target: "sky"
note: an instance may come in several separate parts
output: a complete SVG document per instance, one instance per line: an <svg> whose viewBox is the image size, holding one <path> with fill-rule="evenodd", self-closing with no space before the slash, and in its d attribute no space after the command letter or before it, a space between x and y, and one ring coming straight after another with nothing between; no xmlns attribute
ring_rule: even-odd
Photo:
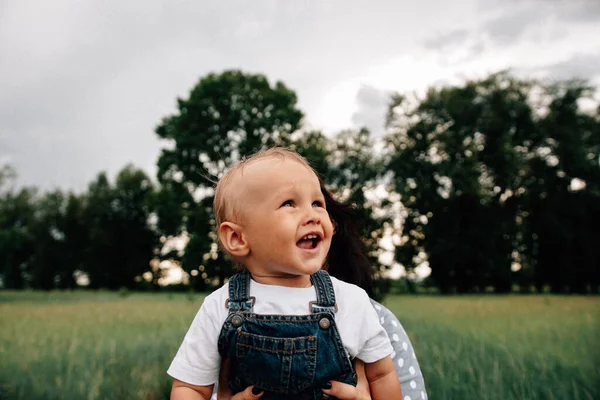
<svg viewBox="0 0 600 400"><path fill-rule="evenodd" d="M11 164L19 176L16 184L81 192L103 170L112 177L129 162L154 177L161 144L153 130L162 118L175 112L176 97L187 97L191 88L206 74L233 68L266 75L272 82L280 80L298 93L299 105L306 115L304 126L332 134L346 128L367 126L375 136L382 134L386 105L390 92L421 93L431 85L456 84L510 67L518 76L547 79L586 78L598 86L600 79L600 0L534 0L376 1L335 0L271 1L188 1L146 0L142 1L6 0L0 1L0 165Z"/></svg>

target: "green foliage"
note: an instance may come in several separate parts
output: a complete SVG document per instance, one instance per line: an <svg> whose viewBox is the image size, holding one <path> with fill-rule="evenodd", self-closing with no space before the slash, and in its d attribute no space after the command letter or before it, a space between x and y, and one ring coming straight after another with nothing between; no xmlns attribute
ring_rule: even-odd
<svg viewBox="0 0 600 400"><path fill-rule="evenodd" d="M62 261L64 252L68 250L65 234L60 230L64 214L65 199L63 194L59 190L42 195L36 202L36 209L34 213L34 221L31 226L33 238L35 238L30 266L28 271L31 277L30 285L35 288L39 288L48 290L55 287L55 281L58 276L57 270L63 268Z"/></svg>
<svg viewBox="0 0 600 400"><path fill-rule="evenodd" d="M244 156L274 145L284 146L290 143L290 134L298 128L303 115L296 105L297 101L296 94L279 81L272 86L264 75L244 73L240 71L231 70L218 74L210 74L200 79L187 99L177 99L177 112L165 118L156 129L156 134L167 143L168 147L162 150L158 163L158 178L161 185L160 198L168 201L160 205L157 212L158 223L165 235L175 235L185 231L190 239L191 248L180 261L184 270L190 272L197 269L202 265L210 278L217 278L220 285L232 272L230 265L216 249L216 242L212 201L214 184L227 168ZM201 287L206 285L206 279L194 279L193 283Z"/></svg>
<svg viewBox="0 0 600 400"><path fill-rule="evenodd" d="M290 147L306 158L325 182L326 187L341 201L354 205L357 211L356 223L365 249L373 267L374 281L372 297L379 300L383 298L390 288L385 279L380 279L382 274L388 267L380 264L379 257L381 250L379 242L383 235L385 228L391 224L391 220L383 211L388 211L386 205L366 198L366 192L373 189L378 184L378 178L383 170L380 158L375 153L369 131L363 128L358 130L345 130L330 138L317 131L311 131L300 134L295 137ZM353 283L358 284L348 268L344 273L351 274L346 276L338 275L339 278L348 279ZM379 209L379 215L375 214L375 209Z"/></svg>
<svg viewBox="0 0 600 400"><path fill-rule="evenodd" d="M28 188L23 188L15 193L8 191L0 196L0 269L4 286L19 289L26 286L26 279L35 243L33 228L35 207L34 202L36 190Z"/></svg>
<svg viewBox="0 0 600 400"><path fill-rule="evenodd" d="M598 231L590 218L598 215L600 171L597 164L600 139L598 113L586 114L579 109L578 102L589 95L591 90L576 82L567 82L550 87L513 78L507 73L498 73L480 81L467 82L464 86L431 89L423 100L415 104L401 96L395 96L388 115L387 165L393 173L393 182L406 209L404 215L403 245L396 250L396 259L410 269L427 258L432 269L432 278L443 292L481 291L488 286L494 286L497 292L508 292L516 279L521 279L523 284L535 283L538 287L550 283L555 291L567 289L584 293L588 284L597 287L600 283L591 266L598 264ZM583 179L588 186L576 194L569 187L574 178ZM516 262L522 269L519 274L511 273L511 267Z"/></svg>
<svg viewBox="0 0 600 400"><path fill-rule="evenodd" d="M56 278L57 282L57 287L62 289L73 288L77 286L74 276L77 270L82 272L86 270L88 249L90 245L89 230L91 226L87 223L85 218L86 208L86 195L76 195L71 193L66 200L66 204L64 207L64 213L57 228L64 236L64 242L62 246L62 253L60 264L54 267L58 274Z"/></svg>
<svg viewBox="0 0 600 400"><path fill-rule="evenodd" d="M11 165L4 165L0 167L0 193L6 192L6 191L10 190L10 187L13 183L16 177L16 172Z"/></svg>
<svg viewBox="0 0 600 400"><path fill-rule="evenodd" d="M5 190L0 197L0 268L4 287L19 288L29 287L48 290L55 288L76 288L75 272L84 273L90 277L90 287L116 289L123 287L132 289L136 285L134 278L149 270L149 263L157 246L158 238L149 221L152 211L153 186L148 177L140 170L127 166L119 174L113 187L102 172L90 185L87 195L64 194L60 190L39 195L34 189L23 188L15 192L13 188Z"/></svg>
<svg viewBox="0 0 600 400"><path fill-rule="evenodd" d="M522 246L527 269L524 279L538 288L548 283L554 292L571 292L586 293L590 287L596 292L600 286L600 251L597 245L600 241L600 232L597 222L600 218L600 114L597 109L588 113L581 112L579 102L594 96L594 90L577 81L552 85L545 89L549 98L546 115L539 121L539 135L534 146L535 155L529 164L525 174L526 183L522 216L526 230ZM576 190L571 186L574 177L585 182L585 189Z"/></svg>
<svg viewBox="0 0 600 400"><path fill-rule="evenodd" d="M105 174L101 174L90 184L84 219L90 223L89 236L89 244L86 255L86 262L82 269L89 275L91 288L106 288L115 290L124 287L132 290L136 285L134 278L150 270L150 262L158 245L158 237L149 220L152 212L153 192L153 184L144 172L127 165L118 175L114 186L110 184Z"/></svg>
<svg viewBox="0 0 600 400"><path fill-rule="evenodd" d="M164 119L156 130L157 135L172 145L170 149L163 149L158 163L159 169L159 178L160 182L173 180L190 184L195 188L213 186L214 178L220 176L226 168L238 160L242 156L273 145L286 145L289 141L289 134L297 129L303 116L301 111L296 108L296 94L279 81L272 87L264 75L256 74L248 74L233 70L217 74L210 74L202 78L191 91L188 99L177 99L177 113Z"/></svg>
<svg viewBox="0 0 600 400"><path fill-rule="evenodd" d="M223 283L233 271L231 263L218 251L212 205L214 184L233 163L249 154L273 145L290 147L306 157L338 199L358 206L357 222L372 263L380 275L387 267L379 265L380 241L385 234L396 234L395 259L411 272L425 260L433 270L429 281L443 292L510 292L516 284L524 291L549 287L552 292L600 293L600 229L600 108L597 104L597 89L577 80L548 84L517 79L505 71L455 87L431 88L421 100L393 94L386 120L387 132L383 152L366 129L346 130L329 137L318 131L303 131L295 93L281 82L271 84L265 76L233 70L203 76L184 99L177 99L177 111L161 120L155 132L165 144L158 161L158 190L143 172L127 165L112 184L103 172L90 183L87 193L79 195L58 191L40 194L33 188L15 188L15 171L9 166L0 167L0 278L4 287L75 288L75 274L87 273L92 288L140 288L140 275L152 271L152 279L142 284L157 289L161 272L155 260L173 260L189 273L191 286L200 291ZM184 251L162 248L171 238L189 239ZM385 200L372 195L384 188L389 195ZM386 281L377 284L379 294L388 290ZM596 108L582 109L586 102Z"/></svg>

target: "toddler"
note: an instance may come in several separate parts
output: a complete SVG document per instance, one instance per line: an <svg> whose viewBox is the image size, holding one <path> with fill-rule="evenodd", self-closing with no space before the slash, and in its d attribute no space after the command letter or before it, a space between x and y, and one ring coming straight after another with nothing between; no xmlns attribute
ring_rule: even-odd
<svg viewBox="0 0 600 400"><path fill-rule="evenodd" d="M327 391L321 388L331 380L356 385L356 375L352 368L352 358L363 360L372 399L401 399L400 385L390 355L393 351L387 335L382 327L365 291L358 287L333 278L321 269L326 260L334 230L333 224L327 212L318 177L305 159L293 152L278 147L254 155L233 166L217 184L214 203L218 235L222 248L243 268L227 284L206 297L168 371L174 380L171 399L209 399L218 378L222 360L228 360L230 367L228 385L234 395L252 386L255 393L263 391L262 399L322 399Z"/></svg>

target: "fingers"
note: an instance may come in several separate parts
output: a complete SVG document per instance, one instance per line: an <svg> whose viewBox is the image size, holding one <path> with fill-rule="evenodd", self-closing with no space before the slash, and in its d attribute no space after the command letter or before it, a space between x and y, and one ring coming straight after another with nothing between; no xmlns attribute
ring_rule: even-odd
<svg viewBox="0 0 600 400"><path fill-rule="evenodd" d="M340 400L369 400L372 398L368 395L366 396L361 396L365 393L360 393L358 389L350 384L334 381L330 381L329 384L325 384L322 389L324 393ZM258 400L263 396L264 392L261 391L253 386L249 386L242 392L236 394L231 397L231 400Z"/></svg>
<svg viewBox="0 0 600 400"><path fill-rule="evenodd" d="M356 387L351 385L336 381L331 381L327 383L322 387L323 393L341 400L355 400L359 399L358 395L359 393ZM329 389L326 387L331 386Z"/></svg>
<svg viewBox="0 0 600 400"><path fill-rule="evenodd" d="M259 399L263 396L264 392L261 391L253 386L249 386L242 392L240 392L231 397L231 400L255 400ZM257 392L257 394L254 393Z"/></svg>

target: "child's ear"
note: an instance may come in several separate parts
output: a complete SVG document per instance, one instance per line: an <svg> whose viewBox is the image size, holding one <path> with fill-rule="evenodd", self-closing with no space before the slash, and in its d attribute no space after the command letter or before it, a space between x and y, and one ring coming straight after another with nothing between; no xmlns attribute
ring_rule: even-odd
<svg viewBox="0 0 600 400"><path fill-rule="evenodd" d="M219 238L225 250L233 256L236 257L243 257L248 255L250 250L248 243L245 239L242 227L232 222L223 222L219 228Z"/></svg>
<svg viewBox="0 0 600 400"><path fill-rule="evenodd" d="M334 235L337 231L337 225L336 221L332 218L330 216L330 220L332 224L333 228L333 233Z"/></svg>

